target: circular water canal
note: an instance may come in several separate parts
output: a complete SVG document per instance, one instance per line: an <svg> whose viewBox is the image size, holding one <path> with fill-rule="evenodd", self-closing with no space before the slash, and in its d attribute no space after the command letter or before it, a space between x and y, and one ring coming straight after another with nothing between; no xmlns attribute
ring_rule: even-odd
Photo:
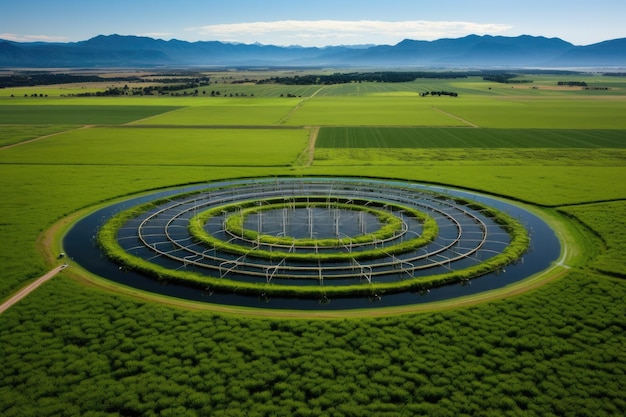
<svg viewBox="0 0 626 417"><path fill-rule="evenodd" d="M192 300L229 305L283 309L344 309L395 306L443 300L502 287L548 268L559 257L560 245L552 230L536 215L513 204L501 200L457 190L398 181L344 178L280 178L224 181L164 191L128 200L102 209L78 221L63 240L67 255L93 273L122 284L153 292Z"/></svg>

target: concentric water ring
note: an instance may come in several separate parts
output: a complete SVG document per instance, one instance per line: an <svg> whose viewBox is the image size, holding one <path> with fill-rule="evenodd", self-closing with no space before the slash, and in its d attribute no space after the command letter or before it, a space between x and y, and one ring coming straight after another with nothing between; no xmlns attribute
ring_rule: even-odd
<svg viewBox="0 0 626 417"><path fill-rule="evenodd" d="M145 273L169 282L173 281L218 291L298 297L355 296L425 290L434 286L466 281L503 268L521 257L529 245L528 231L518 222L503 212L472 201L426 190L413 185L374 180L357 180L345 178L282 178L208 187L197 192L170 197L122 212L102 228L99 239L110 257L125 267ZM247 219L233 207L256 206L272 205L273 219L267 219L271 233L259 226L254 230L255 219L237 230L248 230L240 236L225 225L236 215ZM308 236L288 236L286 223L298 220ZM380 218L395 218L397 226L385 229ZM317 229L334 230L335 236L315 237ZM351 223L354 234L340 230L342 222ZM373 214L365 225L363 213ZM258 216L263 210L251 210Z"/></svg>

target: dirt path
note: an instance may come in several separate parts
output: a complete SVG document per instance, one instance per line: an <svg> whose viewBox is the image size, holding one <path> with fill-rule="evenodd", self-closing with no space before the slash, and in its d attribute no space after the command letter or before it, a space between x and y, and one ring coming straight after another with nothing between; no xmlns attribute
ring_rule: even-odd
<svg viewBox="0 0 626 417"><path fill-rule="evenodd" d="M303 98L291 111L282 118L281 119L277 124L278 125L282 125L286 123L302 106L306 101L314 97L321 91L326 87L322 86L312 94L308 97Z"/></svg>
<svg viewBox="0 0 626 417"><path fill-rule="evenodd" d="M154 115L141 119L131 121L120 126L134 126L138 124L139 126L146 121L165 115L182 109L186 106L182 106L175 109Z"/></svg>
<svg viewBox="0 0 626 417"><path fill-rule="evenodd" d="M439 108L433 106L432 108L437 111L448 116L460 121L470 126L475 128L479 128L479 126L467 120L453 114L445 111Z"/></svg>
<svg viewBox="0 0 626 417"><path fill-rule="evenodd" d="M28 295L36 289L42 284L53 277L68 266L65 264L57 267L50 271L22 289L2 304L0 306L0 314L1 314L16 303Z"/></svg>
<svg viewBox="0 0 626 417"><path fill-rule="evenodd" d="M41 136L31 139L16 143L0 147L0 149L6 149L27 144L41 140L56 136L65 133L77 130L80 130L93 127L95 125L85 125L75 129L65 130L58 132L46 135Z"/></svg>
<svg viewBox="0 0 626 417"><path fill-rule="evenodd" d="M316 142L319 132L320 128L317 126L311 128L309 140L306 152L307 152L307 158L304 164L305 167L310 167L313 163L315 152L315 146Z"/></svg>

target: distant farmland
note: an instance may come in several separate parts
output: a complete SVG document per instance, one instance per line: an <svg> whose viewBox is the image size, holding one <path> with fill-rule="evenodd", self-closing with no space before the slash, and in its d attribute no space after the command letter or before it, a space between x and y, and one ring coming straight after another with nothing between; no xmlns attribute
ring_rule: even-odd
<svg viewBox="0 0 626 417"><path fill-rule="evenodd" d="M611 129L590 129L586 130L572 129L484 129L432 128L376 127L328 127L320 129L316 145L319 148L506 148L626 148L626 141L623 130Z"/></svg>

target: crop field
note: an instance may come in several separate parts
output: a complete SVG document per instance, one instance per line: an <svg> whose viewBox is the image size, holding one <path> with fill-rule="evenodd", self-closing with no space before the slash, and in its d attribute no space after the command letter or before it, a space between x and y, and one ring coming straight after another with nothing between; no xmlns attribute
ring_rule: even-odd
<svg viewBox="0 0 626 417"><path fill-rule="evenodd" d="M605 252L599 255L590 265L592 267L605 273L622 277L626 277L626 243L622 233L626 226L626 206L620 202L610 203L584 205L573 207L564 207L563 211L573 216L593 230L597 232L602 237L605 248Z"/></svg>
<svg viewBox="0 0 626 417"><path fill-rule="evenodd" d="M486 148L490 149L513 148L570 148L574 149L603 148L626 148L626 141L621 130L602 129L588 130L554 129L459 129L433 128L416 129L406 128L387 128L336 127L321 129L316 144L316 148Z"/></svg>
<svg viewBox="0 0 626 417"><path fill-rule="evenodd" d="M356 83L322 86L227 84L227 73L222 84L213 84L196 97L61 97L52 85L45 88L50 97L23 97L23 89L3 89L0 103L0 302L60 263L69 262L68 268L0 315L0 415L8 417L49 416L356 416L360 415L551 416L622 416L626 411L625 375L626 315L626 248L626 78L591 75L523 74L532 84L508 85L478 79L418 80L408 83ZM157 189L230 178L269 177L323 175L382 177L453 186L512 199L551 219L565 243L561 272L530 291L477 303L471 300L428 305L421 312L339 312L329 317L264 317L256 310L228 310L206 304L153 296L86 275L71 259L57 259L68 218L74 219L116 199ZM581 79L609 90L560 89L556 82ZM428 90L456 91L459 97L419 97ZM210 90L248 94L244 97L210 97Z"/></svg>
<svg viewBox="0 0 626 417"><path fill-rule="evenodd" d="M131 127L95 127L75 130L56 135L54 140L41 140L28 146L17 146L0 153L0 163L28 164L75 165L122 165L139 166L146 165L229 166L290 166L302 151L308 140L309 132L302 129L212 129ZM87 147L91 152L85 153Z"/></svg>
<svg viewBox="0 0 626 417"><path fill-rule="evenodd" d="M0 147L2 147L32 139L57 133L69 130L79 126L65 125L58 125L0 125Z"/></svg>
<svg viewBox="0 0 626 417"><path fill-rule="evenodd" d="M278 125L284 117L288 115L300 101L299 99L289 98L267 100L248 98L229 98L209 100L210 105L189 107L167 113L145 120L137 122L136 124L165 125Z"/></svg>
<svg viewBox="0 0 626 417"><path fill-rule="evenodd" d="M433 108L433 103L428 99L422 100L417 96L409 97L401 96L397 97L391 96L375 97L367 96L362 98L346 97L315 97L308 100L287 120L286 124L309 126L313 125L330 126L362 125L373 126L466 126L470 124Z"/></svg>
<svg viewBox="0 0 626 417"><path fill-rule="evenodd" d="M527 128L531 126L535 128L587 129L594 128L615 128L622 129L626 128L626 120L622 116L626 110L626 104L622 100L600 99L593 96L583 98L571 97L566 100L540 97L535 98L506 97L499 99L488 99L482 98L474 100L470 103L448 102L439 105L442 110L456 115L481 127L502 128Z"/></svg>
<svg viewBox="0 0 626 417"><path fill-rule="evenodd" d="M65 105L45 105L29 106L19 105L15 106L8 104L2 106L0 114L0 124L30 124L29 122L35 121L39 124L121 124L175 109L172 107L148 106L101 106Z"/></svg>

